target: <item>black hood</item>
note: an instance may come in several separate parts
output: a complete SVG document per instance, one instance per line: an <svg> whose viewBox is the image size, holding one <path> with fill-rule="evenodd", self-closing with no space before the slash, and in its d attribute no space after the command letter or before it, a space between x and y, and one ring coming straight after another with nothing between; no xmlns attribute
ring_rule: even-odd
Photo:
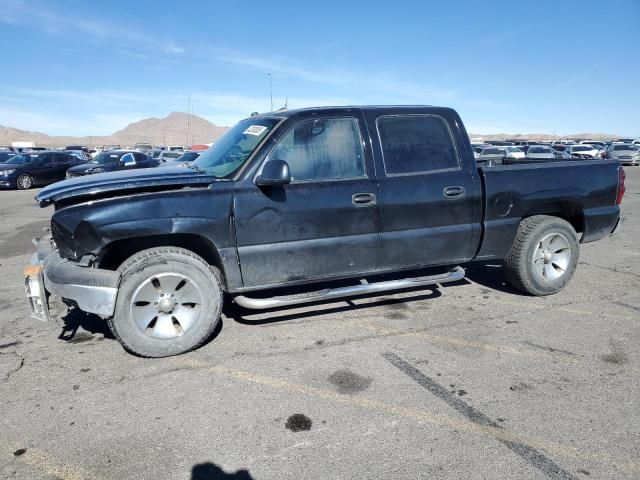
<svg viewBox="0 0 640 480"><path fill-rule="evenodd" d="M217 180L216 177L187 168L174 167L176 168L151 168L120 171L77 177L55 183L44 188L39 192L36 198L40 206L44 207L56 202L73 203L98 198L149 191L180 188L189 186L205 188L212 182Z"/></svg>

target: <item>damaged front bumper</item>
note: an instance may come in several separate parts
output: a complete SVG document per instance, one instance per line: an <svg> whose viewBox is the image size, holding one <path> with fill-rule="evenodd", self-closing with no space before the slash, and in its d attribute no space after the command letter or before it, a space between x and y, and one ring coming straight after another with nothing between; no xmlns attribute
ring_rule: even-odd
<svg viewBox="0 0 640 480"><path fill-rule="evenodd" d="M81 310L106 318L113 317L120 278L118 273L113 271L82 266L60 257L50 236L46 236L36 242L37 252L32 258L31 264L24 268L26 296L31 309L32 317L44 321L50 320L48 301L51 294L62 298L74 301Z"/></svg>

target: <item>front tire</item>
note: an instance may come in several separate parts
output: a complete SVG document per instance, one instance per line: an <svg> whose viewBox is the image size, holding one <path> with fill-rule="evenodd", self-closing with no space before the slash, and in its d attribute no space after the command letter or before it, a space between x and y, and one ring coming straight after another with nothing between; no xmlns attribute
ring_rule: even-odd
<svg viewBox="0 0 640 480"><path fill-rule="evenodd" d="M33 187L33 178L28 174L22 174L20 175L19 175L16 181L17 188L20 190L27 190Z"/></svg>
<svg viewBox="0 0 640 480"><path fill-rule="evenodd" d="M141 251L128 259L119 267L122 277L114 316L108 322L113 333L127 351L145 357L163 357L181 354L201 346L212 334L219 322L223 301L223 292L218 278L208 264L200 257L185 249L174 247L159 247Z"/></svg>
<svg viewBox="0 0 640 480"><path fill-rule="evenodd" d="M567 221L557 217L541 215L537 215L522 220L512 247L506 259L506 273L507 281L514 287L531 295L540 296L555 294L564 288L574 274L579 256L579 246L576 231Z"/></svg>

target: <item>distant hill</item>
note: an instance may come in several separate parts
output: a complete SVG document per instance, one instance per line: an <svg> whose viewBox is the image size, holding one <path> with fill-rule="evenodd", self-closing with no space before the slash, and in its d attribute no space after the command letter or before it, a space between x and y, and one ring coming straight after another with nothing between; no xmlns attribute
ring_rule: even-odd
<svg viewBox="0 0 640 480"><path fill-rule="evenodd" d="M14 141L29 141L34 142L39 146L45 146L58 147L68 145L85 145L90 146L118 144L124 147L141 142L147 142L156 145L184 145L187 141L187 122L189 122L189 138L188 143L192 145L210 143L220 137L229 127L218 126L201 117L193 114L189 116L183 112L173 112L164 118L148 118L130 124L121 130L107 136L85 136L81 137L63 136L51 136L44 133L23 130L0 126L0 146L9 145ZM558 136L547 134L484 134L472 133L470 137L475 140L534 140L549 141L562 138L569 139L613 140L621 137L617 135L598 133L581 133Z"/></svg>
<svg viewBox="0 0 640 480"><path fill-rule="evenodd" d="M89 146L118 144L124 147L138 143L147 142L156 145L184 145L187 141L187 121L189 125L189 138L188 142L190 145L211 143L221 136L229 127L218 126L199 116L180 112L173 112L164 118L148 118L130 124L121 130L107 136L85 136L81 137L63 136L51 136L44 133L22 130L9 127L0 126L0 146L9 145L14 141L27 141L34 142L39 146L45 146L58 147L68 145L85 145Z"/></svg>

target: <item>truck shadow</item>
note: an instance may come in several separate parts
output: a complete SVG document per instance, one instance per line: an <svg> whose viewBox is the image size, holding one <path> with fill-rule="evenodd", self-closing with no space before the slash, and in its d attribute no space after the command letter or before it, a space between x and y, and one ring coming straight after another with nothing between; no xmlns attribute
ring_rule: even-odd
<svg viewBox="0 0 640 480"><path fill-rule="evenodd" d="M493 261L489 262L472 263L465 266L466 274L466 278L475 283L482 286L505 293L522 296L526 294L510 286L506 281L504 265L500 262Z"/></svg>
<svg viewBox="0 0 640 480"><path fill-rule="evenodd" d="M70 307L68 312L61 319L62 330L58 337L58 339L70 342L78 341L76 335L80 328L85 331L93 335L101 335L105 338L112 339L116 338L112 334L105 320L96 315L84 312L76 307Z"/></svg>

